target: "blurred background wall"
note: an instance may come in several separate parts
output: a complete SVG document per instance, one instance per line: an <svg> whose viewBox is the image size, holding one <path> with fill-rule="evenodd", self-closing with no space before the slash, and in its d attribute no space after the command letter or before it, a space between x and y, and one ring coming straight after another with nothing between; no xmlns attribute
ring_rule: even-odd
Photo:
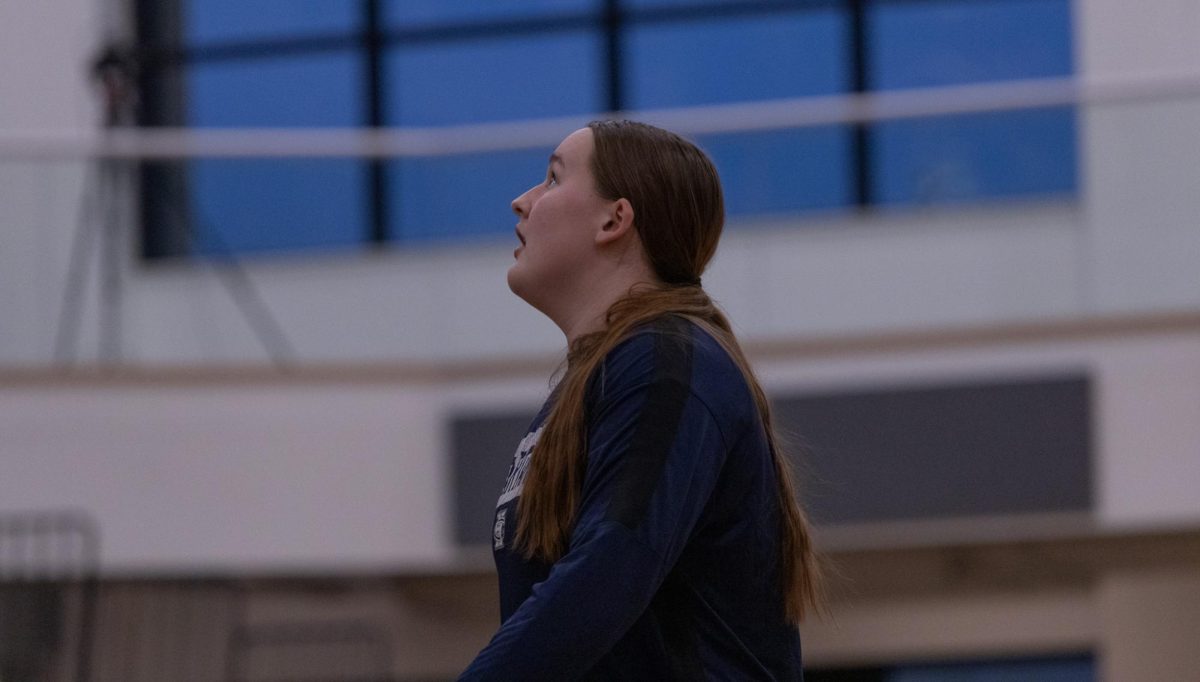
<svg viewBox="0 0 1200 682"><path fill-rule="evenodd" d="M1174 93L965 115L695 136L715 156L729 195L729 228L704 284L728 311L793 432L808 442L809 492L826 545L843 571L834 581L834 619L804 628L809 665L829 679L1194 679L1200 620L1200 263L1199 8L1188 0L1141 5L1105 0L798 2L461 3L114 3L108 0L7 1L0 10L0 134L0 373L0 511L28 530L39 511L74 510L98 530L97 588L64 593L46 669L65 677L86 666L94 679L268 679L329 674L308 659L338 662L342 678L452 679L497 625L486 540L491 503L523 425L543 398L563 345L558 329L510 293L504 283L514 241L507 201L540 179L551 147L430 158L200 159L145 162L102 204L81 205L97 165L79 154L30 153L34 140L84 141L98 135L101 107L87 68L104 44L128 39L143 47L137 120L148 127L207 129L446 126L738 102L1054 79L1087 85L1175 83ZM101 276L105 243L113 247L108 285ZM72 658L81 635L91 658Z"/></svg>

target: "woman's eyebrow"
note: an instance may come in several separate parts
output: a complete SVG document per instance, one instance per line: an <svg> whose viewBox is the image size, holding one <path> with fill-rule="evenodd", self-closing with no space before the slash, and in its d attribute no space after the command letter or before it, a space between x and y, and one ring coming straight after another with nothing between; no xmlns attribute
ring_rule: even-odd
<svg viewBox="0 0 1200 682"><path fill-rule="evenodd" d="M549 158L549 163L552 165L557 162L561 166L565 167L562 157L556 153L552 153Z"/></svg>

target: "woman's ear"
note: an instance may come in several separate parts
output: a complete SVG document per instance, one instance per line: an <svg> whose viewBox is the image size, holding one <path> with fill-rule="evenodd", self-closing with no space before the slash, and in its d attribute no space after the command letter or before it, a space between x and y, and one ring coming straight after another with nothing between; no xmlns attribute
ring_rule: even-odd
<svg viewBox="0 0 1200 682"><path fill-rule="evenodd" d="M596 234L596 244L600 245L612 243L621 239L634 229L634 212L631 204L627 199L621 198L611 203L607 220Z"/></svg>

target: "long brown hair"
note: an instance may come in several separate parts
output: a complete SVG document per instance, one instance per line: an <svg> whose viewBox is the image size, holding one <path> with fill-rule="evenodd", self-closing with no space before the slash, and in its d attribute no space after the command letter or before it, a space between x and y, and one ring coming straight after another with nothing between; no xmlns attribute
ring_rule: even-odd
<svg viewBox="0 0 1200 682"><path fill-rule="evenodd" d="M526 557L555 562L564 553L578 510L586 464L585 394L587 383L608 352L640 325L667 314L687 318L713 337L738 365L754 397L774 460L781 514L780 542L782 590L787 619L797 624L807 612L822 605L819 562L806 516L797 501L791 468L773 428L771 406L736 339L728 319L703 290L699 279L715 252L724 222L723 198L716 169L706 155L693 144L666 130L631 121L596 121L589 124L595 142L590 166L598 194L608 200L627 199L635 209L635 228L659 283L636 287L607 310L604 330L577 339L568 351L567 364L529 466L520 499L516 540Z"/></svg>

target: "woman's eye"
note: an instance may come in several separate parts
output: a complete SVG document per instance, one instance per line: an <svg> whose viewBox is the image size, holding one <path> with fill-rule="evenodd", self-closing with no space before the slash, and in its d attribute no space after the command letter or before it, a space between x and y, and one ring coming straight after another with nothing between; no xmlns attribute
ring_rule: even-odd
<svg viewBox="0 0 1200 682"><path fill-rule="evenodd" d="M552 172L549 173L546 181L546 185L548 186L557 185L557 176Z"/></svg>

